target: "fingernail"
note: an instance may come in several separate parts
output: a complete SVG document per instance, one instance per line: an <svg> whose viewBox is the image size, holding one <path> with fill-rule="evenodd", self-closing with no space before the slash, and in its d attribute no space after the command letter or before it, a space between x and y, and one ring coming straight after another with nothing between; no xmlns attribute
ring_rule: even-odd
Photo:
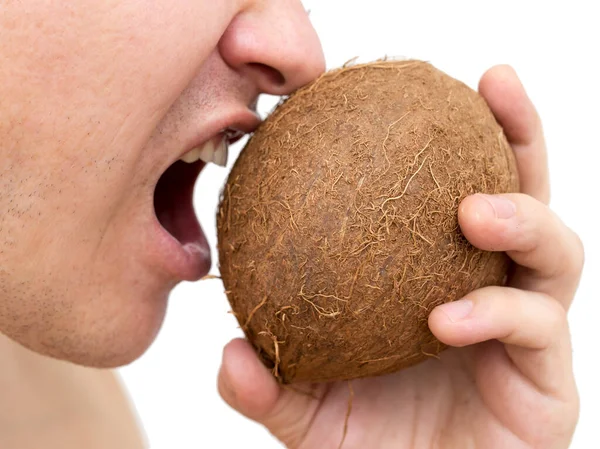
<svg viewBox="0 0 600 449"><path fill-rule="evenodd" d="M493 210L495 217L499 219L507 219L513 217L516 213L516 204L507 198L503 196L482 194L478 194L489 203Z"/></svg>
<svg viewBox="0 0 600 449"><path fill-rule="evenodd" d="M470 300L463 299L456 301L447 303L442 305L437 308L447 315L448 319L452 322L457 322L462 320L466 318L471 312L473 308L473 302Z"/></svg>

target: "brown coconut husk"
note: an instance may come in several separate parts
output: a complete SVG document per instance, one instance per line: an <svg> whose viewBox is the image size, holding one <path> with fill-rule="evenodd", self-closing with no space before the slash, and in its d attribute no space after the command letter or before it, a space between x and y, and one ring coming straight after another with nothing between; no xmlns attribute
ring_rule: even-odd
<svg viewBox="0 0 600 449"><path fill-rule="evenodd" d="M504 284L509 263L505 254L480 251L469 244L460 231L457 219L459 203L469 194L516 192L519 186L514 156L502 130L481 95L425 62L410 60L361 64L330 71L284 100L254 134L236 162L223 191L217 219L220 270L232 309L244 332L275 376L283 383L342 380L392 373L438 355L445 347L429 332L427 321L429 313L437 305L460 298L479 287Z"/></svg>

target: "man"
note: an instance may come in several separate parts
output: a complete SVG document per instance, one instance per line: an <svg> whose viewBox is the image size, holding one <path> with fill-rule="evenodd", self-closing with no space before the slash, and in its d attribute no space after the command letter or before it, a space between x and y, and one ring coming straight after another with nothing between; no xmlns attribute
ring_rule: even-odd
<svg viewBox="0 0 600 449"><path fill-rule="evenodd" d="M161 326L169 293L178 282L202 278L210 266L209 248L191 207L192 185L205 162L225 163L227 144L259 125L254 106L259 93L285 94L317 77L324 69L323 53L305 12L298 0L198 0L142 2L127 0L51 2L7 0L0 12L0 330L7 338L0 347L3 366L0 384L4 399L0 407L0 447L139 447L142 443L118 385L108 372L79 368L54 358L90 367L111 368L132 362L148 348ZM542 129L537 115L512 69L498 66L484 75L480 88L513 145L519 165L523 194L492 197L471 196L461 204L460 224L469 241L482 249L506 250L519 266L508 288L490 288L474 292L462 301L437 308L430 316L430 328L439 339L454 347L440 359L394 375L354 383L355 407L345 448L568 447L578 415L578 397L573 379L566 313L577 287L584 257L579 239L547 208L549 189ZM336 385L318 387L314 397L280 389L244 341L234 341L226 348L218 386L224 399L238 411L266 426L290 448L337 448L340 438L329 430L344 423L348 387Z"/></svg>

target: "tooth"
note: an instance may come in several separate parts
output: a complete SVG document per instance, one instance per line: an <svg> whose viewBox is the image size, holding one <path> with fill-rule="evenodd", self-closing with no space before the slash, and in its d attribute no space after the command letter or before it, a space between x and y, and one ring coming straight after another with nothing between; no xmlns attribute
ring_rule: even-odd
<svg viewBox="0 0 600 449"><path fill-rule="evenodd" d="M191 150L182 156L180 159L182 161L190 164L196 162L199 158L200 147L199 149L198 147Z"/></svg>
<svg viewBox="0 0 600 449"><path fill-rule="evenodd" d="M201 159L207 163L212 161L214 150L214 144L211 140L202 146L196 147L189 151L180 158L183 162L190 163L194 163Z"/></svg>
<svg viewBox="0 0 600 449"><path fill-rule="evenodd" d="M207 164L211 162L224 167L226 165L228 157L228 145L227 140L224 136L218 143L218 144L215 148L215 141L214 139L207 142L202 146L196 147L185 154L179 159L189 164L194 163L199 160L203 160Z"/></svg>
<svg viewBox="0 0 600 449"><path fill-rule="evenodd" d="M224 137L220 142L218 147L215 149L212 161L217 165L225 167L227 162L228 156L228 146L227 139Z"/></svg>
<svg viewBox="0 0 600 449"><path fill-rule="evenodd" d="M215 149L213 140L211 140L207 142L200 148L200 150L198 154L198 159L200 159L206 163L209 163L213 161L213 160Z"/></svg>

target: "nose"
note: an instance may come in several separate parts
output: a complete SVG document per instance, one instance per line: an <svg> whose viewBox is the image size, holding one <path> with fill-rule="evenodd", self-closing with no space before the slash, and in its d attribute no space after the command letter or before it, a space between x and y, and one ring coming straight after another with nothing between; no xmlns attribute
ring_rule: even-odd
<svg viewBox="0 0 600 449"><path fill-rule="evenodd" d="M226 63L245 77L249 77L256 85L261 92L274 95L285 95L315 79L325 71L325 60L320 41L309 20L308 15L298 0L263 0L241 12L231 23L219 42L219 50Z"/></svg>

